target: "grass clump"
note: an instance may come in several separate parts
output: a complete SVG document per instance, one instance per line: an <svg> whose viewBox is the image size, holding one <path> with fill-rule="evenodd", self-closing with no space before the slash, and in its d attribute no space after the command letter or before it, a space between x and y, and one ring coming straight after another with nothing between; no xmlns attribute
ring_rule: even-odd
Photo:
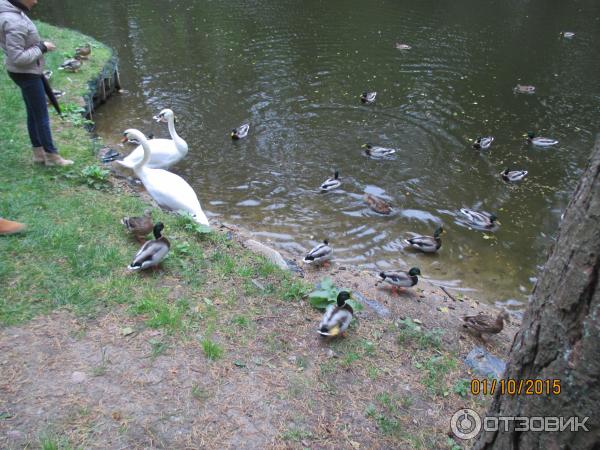
<svg viewBox="0 0 600 450"><path fill-rule="evenodd" d="M397 339L398 344L404 346L410 344L416 344L421 349L437 349L441 348L441 337L444 332L440 329L436 329L429 331L424 331L421 326L410 318L406 318L400 321L400 328Z"/></svg>
<svg viewBox="0 0 600 450"><path fill-rule="evenodd" d="M203 339L201 343L205 356L210 360L216 360L221 358L224 352L223 348L217 343L209 339Z"/></svg>

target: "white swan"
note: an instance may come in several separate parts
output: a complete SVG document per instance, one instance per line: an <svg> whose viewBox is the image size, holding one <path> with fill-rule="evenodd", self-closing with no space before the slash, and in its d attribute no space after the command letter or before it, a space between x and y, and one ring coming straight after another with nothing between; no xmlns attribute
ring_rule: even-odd
<svg viewBox="0 0 600 450"><path fill-rule="evenodd" d="M160 206L168 210L189 212L198 223L209 226L208 220L201 207L196 194L193 189L184 179L177 175L168 171L161 169L155 169L147 167L147 163L151 156L151 151L149 142L141 131L134 129L129 129L124 132L124 136L129 139L136 138L141 144L143 151L143 158L138 162L132 168L136 175L142 182L147 191L158 204Z"/></svg>
<svg viewBox="0 0 600 450"><path fill-rule="evenodd" d="M158 122L167 122L172 139L153 139L148 142L151 150L151 156L146 166L153 169L166 169L175 164L185 157L188 152L188 145L176 132L174 123L175 119L172 109L163 109L158 115L153 117ZM141 145L133 150L128 156L121 161L116 161L120 164L132 170L134 166L141 161L144 156L144 151Z"/></svg>

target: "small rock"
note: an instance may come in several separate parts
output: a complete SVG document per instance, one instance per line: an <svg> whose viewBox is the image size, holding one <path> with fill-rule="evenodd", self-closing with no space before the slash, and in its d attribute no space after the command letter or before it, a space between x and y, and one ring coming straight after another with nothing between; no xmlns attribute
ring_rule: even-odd
<svg viewBox="0 0 600 450"><path fill-rule="evenodd" d="M72 373L72 377L71 379L73 383L79 384L85 382L87 378L86 374L82 372L76 371Z"/></svg>
<svg viewBox="0 0 600 450"><path fill-rule="evenodd" d="M344 266L341 266L337 269L341 271L343 270L344 271L348 269Z"/></svg>
<svg viewBox="0 0 600 450"><path fill-rule="evenodd" d="M492 355L481 347L474 347L469 353L465 359L466 365L472 369L477 374L488 377L493 377L498 379L502 377L506 368L506 364L503 360Z"/></svg>
<svg viewBox="0 0 600 450"><path fill-rule="evenodd" d="M333 358L337 356L335 352L331 349L330 348L327 352L327 357L329 358Z"/></svg>
<svg viewBox="0 0 600 450"><path fill-rule="evenodd" d="M265 286L260 282L258 280L252 279L251 281L259 290L263 291L265 290Z"/></svg>

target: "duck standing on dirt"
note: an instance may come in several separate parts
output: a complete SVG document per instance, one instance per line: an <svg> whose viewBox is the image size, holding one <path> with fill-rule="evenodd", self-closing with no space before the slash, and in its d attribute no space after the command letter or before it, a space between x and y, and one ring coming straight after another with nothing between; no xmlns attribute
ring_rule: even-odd
<svg viewBox="0 0 600 450"><path fill-rule="evenodd" d="M346 301L350 299L350 294L346 291L341 291L337 297L337 304L332 304L328 306L319 327L318 332L321 336L330 337L335 337L341 335L346 331L352 320L353 316L353 309Z"/></svg>
<svg viewBox="0 0 600 450"><path fill-rule="evenodd" d="M381 282L385 282L391 284L394 292L398 294L398 288L410 287L415 286L418 282L418 275L421 275L420 269L416 267L412 267L408 272L402 271L383 271L379 273L379 279L376 284L377 285Z"/></svg>
<svg viewBox="0 0 600 450"><path fill-rule="evenodd" d="M319 244L309 251L307 255L304 257L303 262L307 264L321 265L331 260L333 253L333 249L329 245L328 240L324 240L323 243Z"/></svg>
<svg viewBox="0 0 600 450"><path fill-rule="evenodd" d="M496 318L481 312L477 315L464 316L463 319L464 322L463 327L470 330L483 339L483 334L498 334L503 330L504 324L504 320L508 319L508 313L505 311L501 311Z"/></svg>

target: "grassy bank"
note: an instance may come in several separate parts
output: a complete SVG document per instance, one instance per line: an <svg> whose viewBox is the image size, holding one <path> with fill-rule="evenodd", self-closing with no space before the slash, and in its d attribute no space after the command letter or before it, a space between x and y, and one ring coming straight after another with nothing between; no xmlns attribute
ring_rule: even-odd
<svg viewBox="0 0 600 450"><path fill-rule="evenodd" d="M159 304L166 299L163 273L176 274L186 286L193 286L203 293L206 280L214 275L243 274L243 280L255 275L264 279L277 271L268 263L243 251L217 233L204 236L188 231L191 227L186 220L154 209L154 218L165 223L165 233L175 245L161 271L147 276L131 276L124 269L135 253L137 246L123 231L119 221L122 216L141 214L146 205L136 198L121 192L100 172L89 167L100 166L95 155L97 146L83 128L77 104L88 89L88 81L95 78L112 54L111 50L94 40L92 56L79 73L66 73L57 69L65 56L91 38L44 24L39 24L41 36L48 36L56 43L58 51L48 54L47 65L54 73L52 87L67 92L62 103L67 111L63 120L51 111L54 137L61 154L76 161L76 165L68 169L33 166L30 161L31 153L26 128L26 117L21 96L4 71L0 72L0 119L3 125L0 131L0 163L4 169L0 175L0 215L28 224L27 234L1 238L0 243L3 262L0 268L0 324L14 324L60 307L68 307L80 314L93 315L112 304L137 304L153 296ZM225 289L224 296L235 295Z"/></svg>
<svg viewBox="0 0 600 450"><path fill-rule="evenodd" d="M0 215L28 224L27 233L0 238L0 448L168 448L461 449L447 434L450 416L464 405L481 411L489 399L467 395L470 376L461 360L473 345L483 345L505 356L511 336L504 333L485 344L461 336L460 316L478 306L473 301L449 299L425 282L399 296L374 288L370 274L339 266L307 272L303 281L243 248L243 233L216 230L208 234L186 218L153 209L154 218L165 223L165 234L172 243L171 252L158 270L132 274L125 269L139 247L118 223L124 215L139 215L149 206L104 173L95 156L97 146L83 128L76 104L112 54L109 49L85 36L39 23L41 34L56 43L60 51L48 57L54 88L68 91L65 121L52 114L52 128L61 153L76 162L69 168L47 168L32 165L22 98L3 71L0 76ZM322 314L302 298L326 274L336 283L384 303L390 316L381 316L367 308L358 315L346 338L329 342L318 338L315 331ZM92 59L79 74L64 74L55 70L65 53L90 40L93 45Z"/></svg>

